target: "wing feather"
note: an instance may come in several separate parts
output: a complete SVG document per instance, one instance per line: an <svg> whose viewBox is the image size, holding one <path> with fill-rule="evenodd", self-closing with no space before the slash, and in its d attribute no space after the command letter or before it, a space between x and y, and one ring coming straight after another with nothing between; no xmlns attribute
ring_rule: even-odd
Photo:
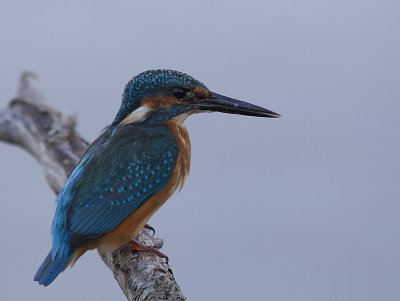
<svg viewBox="0 0 400 301"><path fill-rule="evenodd" d="M144 129L129 137L119 136L112 137L113 140L93 156L79 180L78 188L68 212L67 223L69 230L72 234L70 247L75 249L94 240L111 231L151 197L159 192L168 184L178 156L179 146L168 127L161 127L156 131L143 133Z"/></svg>

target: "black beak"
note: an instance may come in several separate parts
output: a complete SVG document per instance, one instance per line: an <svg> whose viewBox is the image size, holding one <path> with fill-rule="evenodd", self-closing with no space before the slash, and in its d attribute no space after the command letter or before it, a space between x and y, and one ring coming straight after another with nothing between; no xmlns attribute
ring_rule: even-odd
<svg viewBox="0 0 400 301"><path fill-rule="evenodd" d="M212 92L212 98L208 99L201 99L194 105L194 109L210 111L216 111L225 113L245 115L252 116L277 118L281 116L281 115L269 110L262 107L258 106L242 101L231 98Z"/></svg>

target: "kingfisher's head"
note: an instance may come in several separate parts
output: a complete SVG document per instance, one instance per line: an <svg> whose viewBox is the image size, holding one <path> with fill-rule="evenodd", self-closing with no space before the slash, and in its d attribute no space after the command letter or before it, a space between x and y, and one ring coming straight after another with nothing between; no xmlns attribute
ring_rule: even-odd
<svg viewBox="0 0 400 301"><path fill-rule="evenodd" d="M220 95L211 91L201 82L186 74L177 71L160 69L147 71L135 76L126 86L122 98L122 103L118 112L113 122L113 125L123 125L135 122L161 123L171 119L179 122L183 122L187 116L193 113L208 112L216 111L228 113L262 117L279 117L280 115L264 108L241 101Z"/></svg>

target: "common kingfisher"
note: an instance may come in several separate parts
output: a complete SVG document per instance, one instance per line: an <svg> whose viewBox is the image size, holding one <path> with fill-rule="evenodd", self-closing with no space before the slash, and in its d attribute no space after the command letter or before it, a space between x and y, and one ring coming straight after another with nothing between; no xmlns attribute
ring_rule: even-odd
<svg viewBox="0 0 400 301"><path fill-rule="evenodd" d="M34 280L45 286L49 285L68 265L73 265L87 250L101 248L112 251L129 242L129 250L147 251L163 256L160 251L141 245L133 240L150 218L178 188L182 187L189 172L191 147L188 132L183 122L190 114L215 111L227 113L263 117L279 117L280 115L264 108L212 92L201 82L186 74L177 71L160 69L147 71L136 76L126 85L122 97L122 103L113 121L88 148L57 198L57 205L51 229L52 235L52 248L35 275Z"/></svg>

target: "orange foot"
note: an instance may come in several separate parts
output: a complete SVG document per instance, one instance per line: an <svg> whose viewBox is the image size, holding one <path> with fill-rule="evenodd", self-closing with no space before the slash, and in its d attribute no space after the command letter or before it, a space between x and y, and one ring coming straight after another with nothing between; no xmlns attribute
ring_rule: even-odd
<svg viewBox="0 0 400 301"><path fill-rule="evenodd" d="M145 224L144 228L149 230L153 232L153 237L155 234L155 229L149 225L147 224Z"/></svg>
<svg viewBox="0 0 400 301"><path fill-rule="evenodd" d="M129 242L127 243L131 246L125 248L124 251L139 251L152 253L162 258L165 258L167 263L169 262L169 261L168 257L153 247L145 246L141 244L134 240L132 240Z"/></svg>

